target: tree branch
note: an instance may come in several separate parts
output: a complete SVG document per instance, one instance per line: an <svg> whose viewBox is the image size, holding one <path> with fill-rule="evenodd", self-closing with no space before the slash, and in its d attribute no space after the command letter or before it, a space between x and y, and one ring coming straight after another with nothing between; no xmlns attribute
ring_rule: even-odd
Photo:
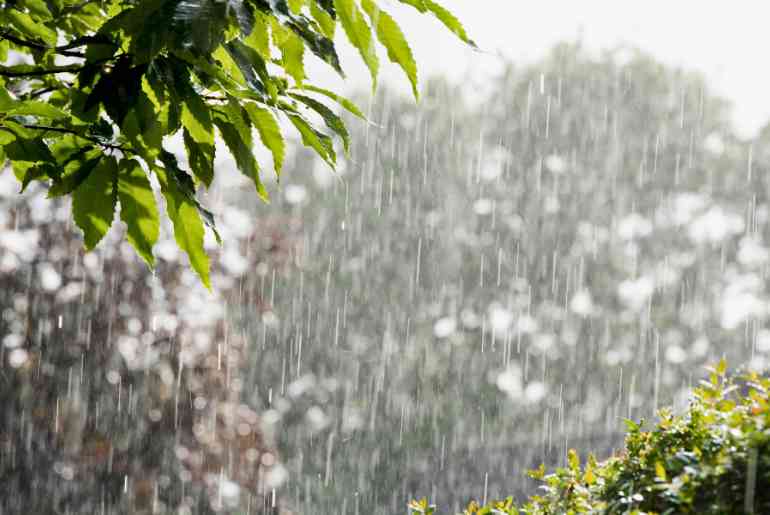
<svg viewBox="0 0 770 515"><path fill-rule="evenodd" d="M60 127L43 126L31 124L24 124L23 126L28 129L59 133L70 134L105 148L113 150L119 150L124 153L134 153L134 151L123 146L114 144L106 143L98 139L84 135L74 130Z"/></svg>
<svg viewBox="0 0 770 515"><path fill-rule="evenodd" d="M9 77L26 77L50 75L53 74L67 72L76 72L88 67L88 65L69 65L57 66L47 69L29 69L29 65L20 65L22 66L12 67L0 66L0 76Z"/></svg>
<svg viewBox="0 0 770 515"><path fill-rule="evenodd" d="M52 86L46 87L36 91L32 92L28 94L29 99L34 99L43 95L47 93L61 89L68 88L72 87L72 84L67 83L63 86Z"/></svg>
<svg viewBox="0 0 770 515"><path fill-rule="evenodd" d="M58 54L71 57L81 58L85 58L85 54L80 52L70 51L68 49L56 47L52 48L42 44L31 41L28 41L15 36L7 31L0 32L0 39L4 39L17 45L42 51L53 51Z"/></svg>

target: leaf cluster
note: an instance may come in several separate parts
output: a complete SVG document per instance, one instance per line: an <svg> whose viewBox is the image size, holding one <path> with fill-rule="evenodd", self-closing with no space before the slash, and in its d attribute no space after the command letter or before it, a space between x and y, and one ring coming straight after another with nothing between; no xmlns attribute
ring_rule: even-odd
<svg viewBox="0 0 770 515"><path fill-rule="evenodd" d="M128 226L128 240L151 268L154 263L152 248L158 237L159 215L151 185L157 180L177 242L204 283L209 286L209 260L203 249L204 225L216 232L213 214L198 201L198 187L209 187L214 179L215 140L223 140L241 172L252 181L259 197L268 201L261 164L254 158L255 133L271 154L275 174L281 173L285 154L285 129L296 130L302 141L334 169L337 161L336 139L348 151L350 134L336 111L342 108L363 119L361 111L349 100L306 81L305 58L312 53L343 76L334 38L339 25L359 52L376 82L379 67L376 40L386 49L388 58L404 70L417 96L417 67L408 43L396 20L374 0L108 0L83 2L71 0L7 0L0 10L0 161L9 160L23 190L32 180L47 183L50 197L72 195L74 220L83 232L86 248L93 249L110 227L119 202L122 221ZM464 41L472 44L458 19L432 0L400 0L420 13L431 14ZM181 163L167 144L171 135L182 139L186 163Z"/></svg>
<svg viewBox="0 0 770 515"><path fill-rule="evenodd" d="M530 477L541 482L543 493L533 496L523 505L518 505L510 498L481 506L473 500L461 515L539 515L593 513L620 514L681 514L766 513L770 508L770 403L770 380L752 371L736 378L727 375L724 360L711 369L709 378L694 389L691 403L685 414L676 415L666 408L660 411L657 426L648 431L643 430L644 423L626 420L627 432L624 451L600 463L591 454L583 465L574 449L569 451L566 465L548 473L544 466L529 472ZM424 501L409 504L410 513L434 513L434 508Z"/></svg>

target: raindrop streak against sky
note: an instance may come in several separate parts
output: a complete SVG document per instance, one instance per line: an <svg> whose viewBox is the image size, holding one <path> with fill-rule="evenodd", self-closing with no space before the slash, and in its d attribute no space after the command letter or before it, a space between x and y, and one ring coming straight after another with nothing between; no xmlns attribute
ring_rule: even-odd
<svg viewBox="0 0 770 515"><path fill-rule="evenodd" d="M414 16L410 8L393 5L392 10L403 22L405 33L415 42L412 46L423 78L436 74L483 84L486 77L499 71L502 56L520 63L530 63L541 58L556 42L581 40L591 50L614 48L620 44L641 49L667 65L682 66L703 72L716 92L733 102L736 128L743 137L751 137L770 117L770 73L766 65L765 50L770 44L766 23L770 8L761 2L738 0L727 5L719 2L651 0L643 2L619 2L611 0L517 2L512 0L445 0L441 3L456 13L484 53L478 53L467 49L449 34L439 33L436 21ZM322 66L315 66L314 76L325 82L343 88L362 88L369 83L368 74L351 49L343 53L343 62L351 80L345 84ZM390 63L384 66L383 82L397 85L406 95L409 91L407 82Z"/></svg>

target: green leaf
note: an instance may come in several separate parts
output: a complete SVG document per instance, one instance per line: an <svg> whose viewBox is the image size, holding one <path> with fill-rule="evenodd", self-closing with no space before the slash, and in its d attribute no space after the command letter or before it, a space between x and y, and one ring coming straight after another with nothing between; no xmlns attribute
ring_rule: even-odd
<svg viewBox="0 0 770 515"><path fill-rule="evenodd" d="M17 136L15 140L9 143L5 147L6 156L13 161L26 161L30 162L53 161L53 157L48 147L42 138L26 138Z"/></svg>
<svg viewBox="0 0 770 515"><path fill-rule="evenodd" d="M726 361L723 357L718 363L717 367L716 368L716 372L719 376L723 377L725 375L727 368L727 363Z"/></svg>
<svg viewBox="0 0 770 515"><path fill-rule="evenodd" d="M49 177L49 173L51 166L49 163L34 164L34 163L15 161L17 162L13 162L13 170L16 177L21 183L21 192L24 192L28 185L34 180L44 180Z"/></svg>
<svg viewBox="0 0 770 515"><path fill-rule="evenodd" d="M155 110L155 106L144 91L140 91L133 109L127 113L121 126L123 133L133 146L146 161L151 162L157 157L161 149L163 133L158 114Z"/></svg>
<svg viewBox="0 0 770 515"><path fill-rule="evenodd" d="M334 152L333 145L330 138L326 135L314 130L310 124L300 116L295 114L288 114L289 119L301 135L302 141L304 145L315 150L319 156L333 168L336 166L336 155Z"/></svg>
<svg viewBox="0 0 770 515"><path fill-rule="evenodd" d="M251 121L258 131L262 142L272 152L276 175L280 175L284 160L285 154L285 142L276 119L270 111L253 103L247 103L244 107L248 114Z"/></svg>
<svg viewBox="0 0 770 515"><path fill-rule="evenodd" d="M204 249L204 227L198 210L196 206L179 186L176 180L169 176L175 170L169 170L161 165L154 168L166 203L166 211L173 225L175 239L180 248L187 253L190 264L200 278L205 287L211 290L210 275L210 266L209 259Z"/></svg>
<svg viewBox="0 0 770 515"><path fill-rule="evenodd" d="M201 205L196 196L195 183L191 176L179 167L176 157L168 151L162 149L160 152L160 160L163 165L169 172L169 178L175 182L177 188L191 204L195 206L203 220L205 224L211 228L218 242L221 243L221 239L215 225L213 214Z"/></svg>
<svg viewBox="0 0 770 515"><path fill-rule="evenodd" d="M154 257L151 249L159 237L159 217L154 195L148 177L138 162L132 159L127 159L120 162L117 191L121 207L120 217L127 227L127 239L139 255L150 267L154 267Z"/></svg>
<svg viewBox="0 0 770 515"><path fill-rule="evenodd" d="M214 144L201 143L195 140L186 127L183 131L183 139L188 158L190 168L194 175L209 188L214 178L214 168L213 166L215 154L215 148Z"/></svg>
<svg viewBox="0 0 770 515"><path fill-rule="evenodd" d="M477 45L468 36L462 24L455 15L445 8L432 0L423 0L427 9L433 13L435 17L464 42L475 47Z"/></svg>
<svg viewBox="0 0 770 515"><path fill-rule="evenodd" d="M53 184L48 191L48 197L53 198L69 194L76 190L92 173L102 159L103 155L98 155L84 161L77 161L73 171L60 178L54 180Z"/></svg>
<svg viewBox="0 0 770 515"><path fill-rule="evenodd" d="M325 105L312 98L303 95L295 94L291 94L292 98L295 98L309 107L319 114L323 119L328 128L338 135L342 139L345 151L349 152L350 137L344 122L330 109Z"/></svg>
<svg viewBox="0 0 770 515"><path fill-rule="evenodd" d="M112 223L116 202L115 181L117 177L117 162L114 157L107 157L100 160L96 166L73 192L72 205L73 218L83 232L86 250L92 250L106 234Z"/></svg>
<svg viewBox="0 0 770 515"><path fill-rule="evenodd" d="M320 7L317 2L313 1L310 4L310 12L313 19L317 22L323 33L327 38L334 39L336 28L336 22L326 10Z"/></svg>
<svg viewBox="0 0 770 515"><path fill-rule="evenodd" d="M36 20L43 21L47 21L52 19L52 15L46 4L43 0L25 0L24 3L29 11Z"/></svg>
<svg viewBox="0 0 770 515"><path fill-rule="evenodd" d="M213 123L210 111L208 107L198 94L192 93L183 103L181 118L183 126L188 130L190 135L196 142L208 145L214 145Z"/></svg>
<svg viewBox="0 0 770 515"><path fill-rule="evenodd" d="M387 51L389 59L400 66L410 81L415 99L419 98L417 83L417 66L410 47L401 29L394 19L388 14L380 9L373 0L362 0L361 4L364 10L370 18L372 24L375 28L378 39L385 47Z"/></svg>
<svg viewBox="0 0 770 515"><path fill-rule="evenodd" d="M290 76L294 79L297 84L301 84L305 80L304 57L304 52L305 46L303 42L297 35L288 30L288 37L281 47L283 67Z"/></svg>
<svg viewBox="0 0 770 515"><path fill-rule="evenodd" d="M56 120L66 118L67 114L55 107L47 103L38 101L29 100L27 101L17 102L9 112L10 115L33 116L48 118Z"/></svg>
<svg viewBox="0 0 770 515"><path fill-rule="evenodd" d="M43 24L37 22L28 14L12 8L6 8L0 18L11 27L15 28L23 34L32 38L41 40L49 46L56 46L57 38L56 32Z"/></svg>
<svg viewBox="0 0 770 515"><path fill-rule="evenodd" d="M221 116L216 114L214 121L226 145L234 158L239 169L243 174L254 182L257 193L266 203L269 199L267 191L261 181L259 173L259 167L252 152L250 135L248 131L238 130L237 126Z"/></svg>
<svg viewBox="0 0 770 515"><path fill-rule="evenodd" d="M340 21L347 36L352 45L358 50L371 73L373 89L376 89L378 70L379 65L375 47L372 36L371 30L354 0L334 0L334 4Z"/></svg>
<svg viewBox="0 0 770 515"><path fill-rule="evenodd" d="M19 102L10 95L5 87L0 87L0 112L7 112L14 108Z"/></svg>
<svg viewBox="0 0 770 515"><path fill-rule="evenodd" d="M410 5L422 13L430 12L450 30L454 33L463 41L475 47L476 45L468 36L459 19L448 10L432 0L398 0L403 4Z"/></svg>
<svg viewBox="0 0 770 515"><path fill-rule="evenodd" d="M244 41L246 45L255 50L261 55L263 59L270 59L270 34L264 13L258 12L255 15L254 26L252 31Z"/></svg>
<svg viewBox="0 0 770 515"><path fill-rule="evenodd" d="M306 0L287 0L287 4L288 4L290 10L295 14L300 14L301 11L306 2Z"/></svg>
<svg viewBox="0 0 770 515"><path fill-rule="evenodd" d="M0 127L0 146L5 145L15 140L16 138L15 134L9 130Z"/></svg>
<svg viewBox="0 0 770 515"><path fill-rule="evenodd" d="M324 96L333 100L339 104L349 112L355 116L366 121L366 117L357 105L348 99L333 92L326 89L308 84L304 84L301 89L316 93Z"/></svg>

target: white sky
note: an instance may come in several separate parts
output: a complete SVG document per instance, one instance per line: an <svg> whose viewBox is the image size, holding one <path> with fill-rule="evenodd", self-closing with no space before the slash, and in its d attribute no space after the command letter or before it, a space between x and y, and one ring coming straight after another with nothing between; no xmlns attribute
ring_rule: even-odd
<svg viewBox="0 0 770 515"><path fill-rule="evenodd" d="M733 102L735 124L741 135L751 137L770 117L770 27L768 21L770 6L757 0L734 0L728 3L711 0L647 0L643 2L616 0L539 0L535 2L517 2L513 0L438 0L463 21L469 34L484 52L474 52L458 42L433 19L421 16L413 9L400 6L393 0L384 0L401 24L411 42L422 77L439 72L459 81L467 77L481 77L498 69L502 55L523 63L540 59L556 42L579 39L590 49L611 48L621 44L637 47L670 65L679 65L704 72L715 92ZM321 67L311 66L311 78L322 84L346 90L368 85L368 74L350 49L342 51L343 68L349 73L347 83L343 83ZM409 92L406 78L383 57L381 81L398 84L405 92Z"/></svg>

